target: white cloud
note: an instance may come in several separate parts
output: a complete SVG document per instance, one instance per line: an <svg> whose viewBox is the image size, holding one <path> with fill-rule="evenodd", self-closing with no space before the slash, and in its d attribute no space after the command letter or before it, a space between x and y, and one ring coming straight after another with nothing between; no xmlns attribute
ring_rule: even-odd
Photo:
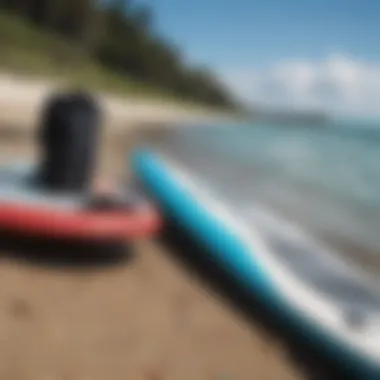
<svg viewBox="0 0 380 380"><path fill-rule="evenodd" d="M233 71L229 70L221 73L227 85L243 99L266 106L287 107L294 109L323 109L336 114L355 115L380 116L380 63L370 63L340 55L333 55L322 61L290 60L279 62L268 68L261 70L242 69Z"/></svg>

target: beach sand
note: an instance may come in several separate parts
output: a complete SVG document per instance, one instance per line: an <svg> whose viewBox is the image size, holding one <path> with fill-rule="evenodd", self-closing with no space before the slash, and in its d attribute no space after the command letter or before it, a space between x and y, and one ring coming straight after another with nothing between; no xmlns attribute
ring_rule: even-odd
<svg viewBox="0 0 380 380"><path fill-rule="evenodd" d="M218 296L215 290L204 286L195 275L168 254L169 248L158 241L142 241L135 245L133 259L93 265L90 258L80 265L76 262L59 264L53 260L59 250L51 247L30 256L17 254L12 246L2 244L0 259L0 379L16 380L126 380L183 380L190 379L241 380L246 379L273 380L301 379L298 369L289 358L289 353L277 339L249 320ZM103 138L99 165L101 173L120 174L126 169L128 151L146 137L149 130L125 125L125 129L107 130ZM32 131L4 123L0 127L0 144L1 156L13 157L21 155L31 157L37 154ZM72 259L81 253L72 248L69 255ZM157 133L157 125L152 132Z"/></svg>

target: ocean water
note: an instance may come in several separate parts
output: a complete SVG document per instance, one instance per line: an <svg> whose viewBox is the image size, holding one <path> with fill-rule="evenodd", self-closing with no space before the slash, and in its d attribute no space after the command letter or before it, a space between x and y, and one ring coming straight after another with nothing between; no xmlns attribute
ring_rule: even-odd
<svg viewBox="0 0 380 380"><path fill-rule="evenodd" d="M195 128L185 128L165 142L166 150L179 159L192 171L202 179L203 183L228 203L241 210L235 211L243 215L254 205L270 209L283 218L290 220L346 257L380 278L380 122L368 124L357 122L343 121L322 125L281 125L260 123L227 125Z"/></svg>

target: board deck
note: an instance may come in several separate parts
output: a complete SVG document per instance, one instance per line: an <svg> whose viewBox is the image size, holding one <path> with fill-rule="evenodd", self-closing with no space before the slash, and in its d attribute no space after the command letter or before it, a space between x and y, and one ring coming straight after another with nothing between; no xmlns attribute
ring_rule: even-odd
<svg viewBox="0 0 380 380"><path fill-rule="evenodd" d="M22 161L9 163L5 162L0 165L0 202L16 202L19 204L31 204L42 207L47 206L56 209L79 209L85 203L87 194L57 194L45 190L39 187L33 182L33 178L37 172L36 165Z"/></svg>

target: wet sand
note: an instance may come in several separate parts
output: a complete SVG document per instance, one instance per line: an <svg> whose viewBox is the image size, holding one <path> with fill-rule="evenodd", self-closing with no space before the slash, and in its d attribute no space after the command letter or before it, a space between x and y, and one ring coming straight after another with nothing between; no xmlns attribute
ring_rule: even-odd
<svg viewBox="0 0 380 380"><path fill-rule="evenodd" d="M59 249L49 248L30 256L16 255L14 250L3 246L0 261L0 379L16 380L87 380L133 380L196 380L211 379L220 380L267 379L282 380L301 379L298 369L290 359L287 351L277 338L253 323L220 298L214 290L203 285L196 276L168 254L169 248L158 241L144 241L136 244L132 260L93 265L90 259L80 263L54 264L51 258L57 256ZM147 135L131 128L125 133L105 133L99 169L104 173L119 174L125 169L126 152ZM36 155L36 149L29 133L0 133L1 156ZM75 258L77 252L71 248L70 257Z"/></svg>

